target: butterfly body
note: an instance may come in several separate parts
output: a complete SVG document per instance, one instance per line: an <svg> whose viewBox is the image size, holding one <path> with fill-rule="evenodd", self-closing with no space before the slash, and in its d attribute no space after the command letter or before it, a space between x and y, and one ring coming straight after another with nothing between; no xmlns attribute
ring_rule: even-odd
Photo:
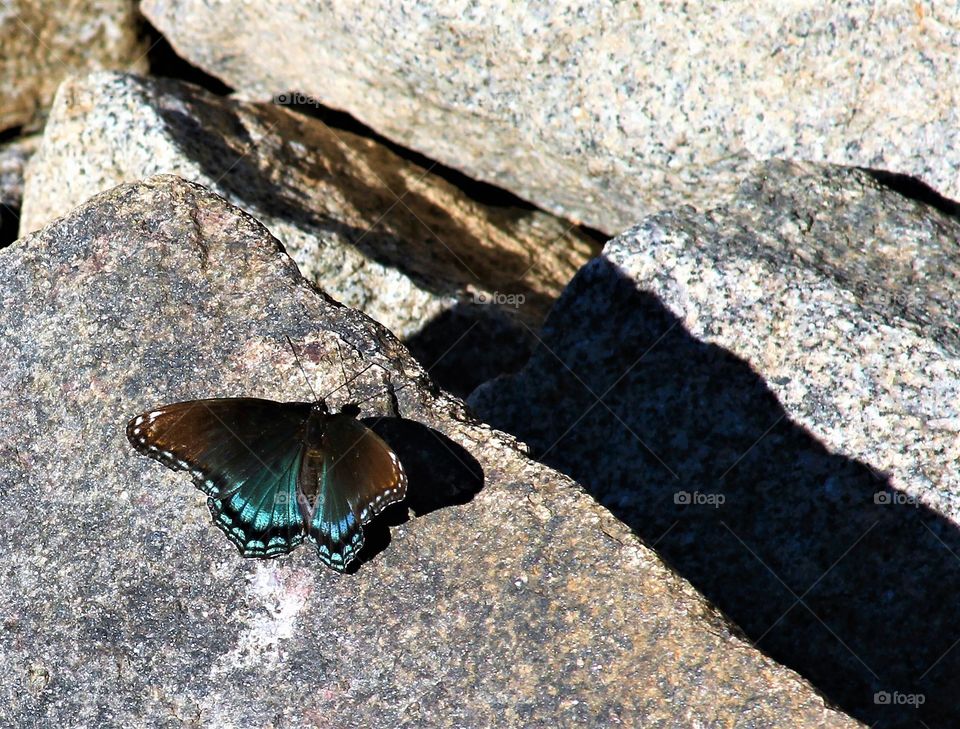
<svg viewBox="0 0 960 729"><path fill-rule="evenodd" d="M247 557L276 557L290 552L306 539L314 543L322 561L336 571L344 571L363 546L363 525L392 503L402 500L406 494L406 477L400 461L386 443L349 413L330 413L324 401L283 403L253 398L226 398L188 401L164 406L132 418L127 427L127 437L137 450L174 470L188 472L195 484L208 496L208 505L214 522Z"/></svg>

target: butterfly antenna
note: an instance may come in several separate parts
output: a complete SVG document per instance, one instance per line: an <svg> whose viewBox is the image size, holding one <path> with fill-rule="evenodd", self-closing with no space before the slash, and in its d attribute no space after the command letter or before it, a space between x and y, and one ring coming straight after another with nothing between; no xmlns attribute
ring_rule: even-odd
<svg viewBox="0 0 960 729"><path fill-rule="evenodd" d="M324 400L346 386L352 400L353 395L349 388L350 383L354 381L375 364L373 363L369 364L355 373L352 377L347 377L343 362L342 348L337 340L338 355L343 377L343 382L339 385L324 395Z"/></svg>
<svg viewBox="0 0 960 729"><path fill-rule="evenodd" d="M328 397L342 388L347 386L350 396L352 405L358 406L378 396L377 392L359 401L353 400L353 393L349 389L349 385L367 371L374 366L379 367L387 373L388 380L387 387L392 408L399 418L400 416L395 392L410 383L406 383L395 389L389 380L390 374L388 370L380 364L375 362L371 362L348 378L343 364L342 348L341 350L339 340L336 341L343 377L343 383L324 396Z"/></svg>
<svg viewBox="0 0 960 729"><path fill-rule="evenodd" d="M290 347L296 362L305 379L308 388L313 396L314 402L318 401L316 393L312 386L303 366L293 343L289 336L285 336Z"/></svg>

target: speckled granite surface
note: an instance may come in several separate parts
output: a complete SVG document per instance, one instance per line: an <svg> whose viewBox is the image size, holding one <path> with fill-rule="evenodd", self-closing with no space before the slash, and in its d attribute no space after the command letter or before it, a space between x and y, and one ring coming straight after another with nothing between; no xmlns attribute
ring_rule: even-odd
<svg viewBox="0 0 960 729"><path fill-rule="evenodd" d="M142 21L135 2L128 0L76 0L66 3L55 0L4 0L0 5L0 104L0 131L17 126L39 123L61 82L72 75L106 68L145 71L147 67L147 46L140 34Z"/></svg>
<svg viewBox="0 0 960 729"><path fill-rule="evenodd" d="M853 727L856 722L826 707L809 685L729 632L718 612L570 480L524 456L511 438L467 418L460 403L437 391L397 340L362 314L333 303L308 284L263 227L219 198L174 177L160 177L99 196L54 224L0 252L0 387L6 394L0 402L0 570L8 587L0 593L0 717L5 725L279 727L350 725L558 726ZM367 532L373 549L355 574L341 577L323 567L307 548L277 562L245 561L209 522L201 494L183 478L134 453L123 436L130 415L160 402L215 395L304 399L304 385L284 337L302 344L304 369L321 393L342 382L341 362L349 372L376 363L353 387L375 394L389 376L403 420L380 420L410 474L410 515L402 508ZM382 397L364 404L366 416L385 415Z"/></svg>
<svg viewBox="0 0 960 729"><path fill-rule="evenodd" d="M551 302L583 263L600 248L569 223L537 210L480 204L427 168L402 159L381 145L272 104L253 104L219 98L186 84L106 73L67 83L60 90L40 149L28 169L20 234L36 229L103 189L158 173L173 173L208 186L262 220L287 249L305 275L343 303L362 310L414 344L416 353L427 365L446 364L451 383L461 378L466 391L501 371L520 366L530 347L525 328L512 321L519 317L526 326L539 327ZM479 351L482 337L498 343L486 367L471 353L475 377L461 360L463 350ZM496 304L519 296L524 305Z"/></svg>
<svg viewBox="0 0 960 729"><path fill-rule="evenodd" d="M572 281L548 319L539 348L521 374L486 384L469 398L481 418L529 443L534 457L574 477L734 620L764 650L809 678L829 699L872 726L952 726L959 722L955 686L960 664L960 508L960 352L957 343L960 220L894 193L863 172L779 162L760 165L740 187L736 203L701 214L690 207L655 215L615 239Z"/></svg>
<svg viewBox="0 0 960 729"><path fill-rule="evenodd" d="M503 0L475 3L392 0L360 4L281 5L263 1L236 3L220 0L144 0L142 10L183 56L237 88L264 96L295 89L350 113L386 136L477 177L512 190L542 206L615 234L650 212L680 204L713 205L720 195L732 194L745 157L783 157L886 169L917 176L949 197L960 198L960 125L956 59L960 50L960 12L955 4L924 2L678 3L665 0L641 3L562 2L528 5Z"/></svg>

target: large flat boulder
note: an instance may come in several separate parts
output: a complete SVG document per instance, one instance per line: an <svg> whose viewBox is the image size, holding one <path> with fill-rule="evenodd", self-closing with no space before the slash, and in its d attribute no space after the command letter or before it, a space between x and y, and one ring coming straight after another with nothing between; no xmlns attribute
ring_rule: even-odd
<svg viewBox="0 0 960 729"><path fill-rule="evenodd" d="M284 725L628 725L852 727L858 723L829 707L807 683L739 638L710 604L570 479L528 458L513 439L467 416L461 402L438 390L393 334L361 313L336 303L311 286L262 225L210 191L175 177L163 176L110 190L0 253L0 389L0 484L6 505L0 517L0 569L9 587L0 594L2 717L11 724L135 726L163 721L221 726ZM359 397L364 418L388 439L409 473L409 500L368 527L366 556L355 572L343 576L325 568L307 546L278 561L245 560L209 522L203 496L183 477L135 453L123 434L128 418L161 403L210 396L257 396L280 400L306 400L306 384L286 341L293 340L313 390L326 393L361 373L329 398L331 407Z"/></svg>

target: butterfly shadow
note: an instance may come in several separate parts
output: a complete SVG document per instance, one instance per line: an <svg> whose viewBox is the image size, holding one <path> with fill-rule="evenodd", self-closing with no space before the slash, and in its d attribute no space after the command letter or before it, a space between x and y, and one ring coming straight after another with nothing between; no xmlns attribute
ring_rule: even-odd
<svg viewBox="0 0 960 729"><path fill-rule="evenodd" d="M397 417L370 417L361 419L362 423L379 435L393 450L403 465L408 479L407 496L404 501L389 507L376 519L365 527L365 544L357 558L346 571L352 574L387 548L390 543L390 528L408 522L410 512L419 517L442 508L468 503L484 486L484 473L479 463L467 450L443 434L418 422Z"/></svg>

